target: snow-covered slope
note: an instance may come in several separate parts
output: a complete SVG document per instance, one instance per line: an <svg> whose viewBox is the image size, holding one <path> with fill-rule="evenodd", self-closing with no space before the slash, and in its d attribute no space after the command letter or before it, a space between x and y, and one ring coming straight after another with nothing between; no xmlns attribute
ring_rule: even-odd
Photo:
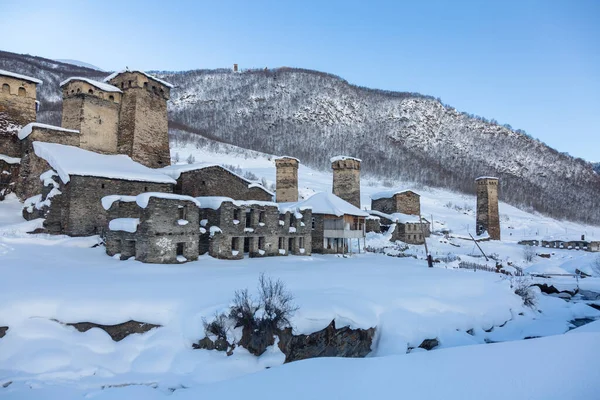
<svg viewBox="0 0 600 400"><path fill-rule="evenodd" d="M94 65L80 61L76 60L68 59L56 59L56 61L77 66L100 71L104 71L104 70Z"/></svg>

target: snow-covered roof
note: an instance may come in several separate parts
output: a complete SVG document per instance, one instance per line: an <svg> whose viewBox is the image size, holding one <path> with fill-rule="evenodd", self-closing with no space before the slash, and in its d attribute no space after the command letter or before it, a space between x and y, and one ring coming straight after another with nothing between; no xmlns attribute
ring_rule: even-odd
<svg viewBox="0 0 600 400"><path fill-rule="evenodd" d="M150 79L154 80L170 88L174 87L175 86L167 82L140 70L132 70L126 69L124 70L118 71L113 73L104 79L104 82L108 82L120 74L129 72L130 73L136 73L134 72L140 73L144 75Z"/></svg>
<svg viewBox="0 0 600 400"><path fill-rule="evenodd" d="M490 179L499 180L499 178L498 177L488 176L481 176L477 178L476 177L476 181L486 179Z"/></svg>
<svg viewBox="0 0 600 400"><path fill-rule="evenodd" d="M419 193L418 193L413 190L409 189L397 189L395 190L383 191L375 193L370 196L372 200L376 200L384 198L390 198L397 194L405 193L407 192L411 192L416 194L420 196Z"/></svg>
<svg viewBox="0 0 600 400"><path fill-rule="evenodd" d="M339 155L341 156L337 156L333 157L330 159L331 163L338 161L345 160L352 160L360 162L362 162L362 160L354 157Z"/></svg>
<svg viewBox="0 0 600 400"><path fill-rule="evenodd" d="M313 214L320 214L341 216L344 215L350 215L364 217L370 216L367 212L360 209L331 193L327 192L319 192L307 199L296 204L299 207L311 207Z"/></svg>
<svg viewBox="0 0 600 400"><path fill-rule="evenodd" d="M274 193L265 188L261 183L255 182L249 180L222 166L222 165L211 163L194 163L192 164L177 164L164 167L159 170L168 175L174 179L178 179L182 173L214 167L220 168L228 172L242 180L248 184L248 188L258 187L274 197Z"/></svg>
<svg viewBox="0 0 600 400"><path fill-rule="evenodd" d="M37 84L41 84L43 83L41 80L31 77L23 75L0 69L0 75L2 76L6 76L14 78L23 80Z"/></svg>
<svg viewBox="0 0 600 400"><path fill-rule="evenodd" d="M200 203L202 208L209 208L215 210L219 209L223 202L230 202L236 206L242 207L245 206L271 206L278 207L278 203L265 201L249 200L235 200L231 198L223 196L202 196L196 198Z"/></svg>
<svg viewBox="0 0 600 400"><path fill-rule="evenodd" d="M299 164L300 162L301 161L297 158L289 156L280 156L278 157L274 157L273 159L274 161L279 160L287 159L291 159L296 160Z"/></svg>
<svg viewBox="0 0 600 400"><path fill-rule="evenodd" d="M39 123L29 123L22 128L18 133L18 138L22 140L29 136L32 132L33 128L37 128L50 129L63 132L76 133L80 132L77 130L66 129L61 127L50 125Z"/></svg>
<svg viewBox="0 0 600 400"><path fill-rule="evenodd" d="M60 83L60 87L62 87L70 82L75 81L83 81L101 90L108 92L115 92L122 93L122 91L117 87L107 83L97 81L82 77L71 77Z"/></svg>
<svg viewBox="0 0 600 400"><path fill-rule="evenodd" d="M370 210L369 212L372 216L376 216L385 218L393 222L404 223L417 223L421 222L419 216L400 213L396 213L388 214L384 213L374 210Z"/></svg>
<svg viewBox="0 0 600 400"><path fill-rule="evenodd" d="M7 163L8 164L20 164L21 160L21 158L10 157L2 154L0 154L0 161L3 161Z"/></svg>
<svg viewBox="0 0 600 400"><path fill-rule="evenodd" d="M85 150L78 147L34 141L33 146L36 155L46 160L52 169L56 171L64 184L69 183L70 175L83 176L89 176L123 180L159 183L177 183L172 178L157 170L151 169L136 162L126 155L105 155Z"/></svg>

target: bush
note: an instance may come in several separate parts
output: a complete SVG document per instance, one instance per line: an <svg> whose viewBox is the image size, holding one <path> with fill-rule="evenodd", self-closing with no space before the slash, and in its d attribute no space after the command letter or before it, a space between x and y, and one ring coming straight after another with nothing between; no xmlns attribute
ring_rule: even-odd
<svg viewBox="0 0 600 400"><path fill-rule="evenodd" d="M191 153L187 159L187 163L189 164L191 164L195 163L195 158Z"/></svg>
<svg viewBox="0 0 600 400"><path fill-rule="evenodd" d="M215 312L214 321L208 322L205 318L202 319L206 336L214 336L218 339L227 341L227 338L229 330L229 324L228 317L225 313L221 313Z"/></svg>
<svg viewBox="0 0 600 400"><path fill-rule="evenodd" d="M510 284L515 294L519 295L523 300L524 305L531 308L535 307L537 303L535 292L531 289L531 283L529 278L524 276L514 276L510 278Z"/></svg>
<svg viewBox="0 0 600 400"><path fill-rule="evenodd" d="M526 262L532 262L535 256L536 256L536 252L533 246L526 245L523 250L523 256Z"/></svg>

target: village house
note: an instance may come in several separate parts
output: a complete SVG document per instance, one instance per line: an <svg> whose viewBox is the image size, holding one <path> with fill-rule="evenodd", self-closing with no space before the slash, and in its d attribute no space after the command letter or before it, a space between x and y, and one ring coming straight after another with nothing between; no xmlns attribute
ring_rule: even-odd
<svg viewBox="0 0 600 400"><path fill-rule="evenodd" d="M106 253L111 256L118 256L122 261L134 257L138 261L146 263L156 263L167 264L180 263L197 260L199 253L199 210L200 202L191 197L165 193L155 193L151 192L133 196L112 195L102 198L102 206L107 212L107 224L105 228L105 239Z"/></svg>
<svg viewBox="0 0 600 400"><path fill-rule="evenodd" d="M426 238L430 236L430 229L429 222L418 216L399 213L388 214L373 210L369 210L369 215L379 218L380 230L382 232L391 232L390 242L401 241L405 243L419 245L425 243Z"/></svg>
<svg viewBox="0 0 600 400"><path fill-rule="evenodd" d="M172 165L161 169L161 171L176 180L175 193L195 197L215 196L224 197L228 197L237 200L273 201L274 193L270 192L259 183L250 181L219 165L207 163L197 163L195 164L186 164Z"/></svg>
<svg viewBox="0 0 600 400"><path fill-rule="evenodd" d="M312 216L311 209L306 207L286 206L272 202L235 200L227 197L198 197L197 199L201 204L200 212L201 216L200 226L200 254L208 253L215 258L226 259L241 259L246 255L251 257L298 255L310 255L312 250L311 229L310 223Z"/></svg>
<svg viewBox="0 0 600 400"><path fill-rule="evenodd" d="M43 185L43 192L25 201L23 214L26 219L45 217L44 227L49 233L64 234L72 236L83 236L103 233L107 222L107 215L101 203L103 197L114 194L125 195L135 195L146 192L172 192L175 181L167 175L139 164L124 155L103 155L76 147L53 143L33 142L32 147L36 157L48 164L48 170L38 176Z"/></svg>
<svg viewBox="0 0 600 400"><path fill-rule="evenodd" d="M383 191L371 195L371 209L377 211L387 214L401 213L401 214L421 216L420 199L420 195L412 190L392 190L390 191Z"/></svg>

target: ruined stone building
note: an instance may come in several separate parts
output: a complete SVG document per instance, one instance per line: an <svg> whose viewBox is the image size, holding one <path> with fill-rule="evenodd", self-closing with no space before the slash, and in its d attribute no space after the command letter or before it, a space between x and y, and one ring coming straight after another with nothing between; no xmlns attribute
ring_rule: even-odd
<svg viewBox="0 0 600 400"><path fill-rule="evenodd" d="M421 214L420 201L420 195L412 190L393 190L380 192L371 195L371 209L377 211L388 214L399 213L420 216Z"/></svg>
<svg viewBox="0 0 600 400"><path fill-rule="evenodd" d="M492 240L501 240L500 224L498 202L498 178L492 177L480 177L476 179L477 205L476 228L476 235L483 235L486 231Z"/></svg>
<svg viewBox="0 0 600 400"><path fill-rule="evenodd" d="M312 247L311 242L311 210L307 208L291 206L282 206L273 202L243 201L222 197L198 197L201 204L201 225L200 254L208 253L215 258L228 259L241 259L246 255L253 257L297 255L310 255Z"/></svg>
<svg viewBox="0 0 600 400"><path fill-rule="evenodd" d="M106 253L111 256L119 255L122 261L134 256L139 262L168 264L188 262L197 260L199 253L199 247L200 203L195 199L190 197L165 193L154 193L150 192L134 196L121 196L115 195L104 197L102 201L103 208L107 211L107 218L108 224L105 237Z"/></svg>
<svg viewBox="0 0 600 400"><path fill-rule="evenodd" d="M228 197L237 200L273 201L274 194L266 189L260 183L250 181L219 165L207 163L199 163L195 164L191 164L171 165L160 170L177 181L175 188L175 193L196 197L216 196L223 197Z"/></svg>
<svg viewBox="0 0 600 400"><path fill-rule="evenodd" d="M360 196L360 170L361 160L357 158L342 156L339 156L331 158L333 173L333 194L360 209L361 205Z"/></svg>
<svg viewBox="0 0 600 400"><path fill-rule="evenodd" d="M101 203L103 197L114 194L127 195L136 195L146 192L172 192L175 181L166 175L135 162L125 155L103 155L72 146L34 141L32 147L38 165L45 165L45 167L36 167L36 171L46 168L41 175L42 190L40 194L27 200L23 214L26 219L45 217L44 227L49 233L64 234L72 236L84 236L103 233L107 224L107 214Z"/></svg>

